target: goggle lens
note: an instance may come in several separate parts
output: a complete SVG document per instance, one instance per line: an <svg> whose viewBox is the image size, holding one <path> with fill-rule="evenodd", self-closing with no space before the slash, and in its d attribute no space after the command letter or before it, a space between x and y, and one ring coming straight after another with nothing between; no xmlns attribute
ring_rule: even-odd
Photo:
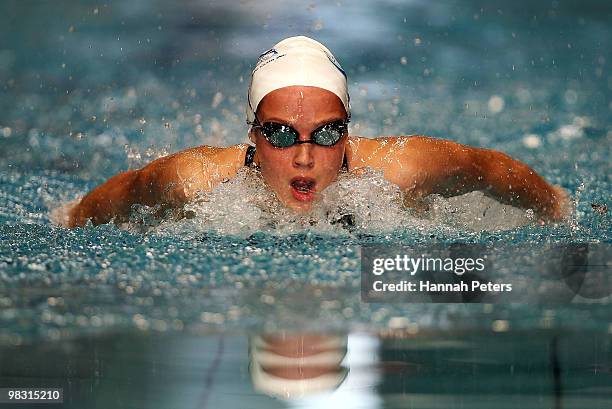
<svg viewBox="0 0 612 409"><path fill-rule="evenodd" d="M338 142L342 137L346 131L346 127L338 123L326 125L313 133L312 137L315 143L324 146L331 146Z"/></svg>
<svg viewBox="0 0 612 409"><path fill-rule="evenodd" d="M263 135L269 143L278 148L284 148L303 143L314 143L321 146L333 146L342 138L347 131L347 123L343 121L337 121L325 125L314 131L311 135L311 140L305 141L299 141L299 135L297 131L288 125L272 122L267 122L262 125L254 125L260 127Z"/></svg>
<svg viewBox="0 0 612 409"><path fill-rule="evenodd" d="M298 137L297 133L292 128L285 125L274 123L267 123L262 126L263 136L274 146L279 148L283 148L288 147L294 144Z"/></svg>

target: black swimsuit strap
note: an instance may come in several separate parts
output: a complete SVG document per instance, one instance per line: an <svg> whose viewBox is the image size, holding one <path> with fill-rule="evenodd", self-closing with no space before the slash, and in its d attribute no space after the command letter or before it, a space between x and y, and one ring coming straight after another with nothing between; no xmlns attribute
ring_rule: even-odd
<svg viewBox="0 0 612 409"><path fill-rule="evenodd" d="M257 149L253 146L249 145L246 152L244 164L245 166L249 167L253 164L253 160L256 150Z"/></svg>
<svg viewBox="0 0 612 409"><path fill-rule="evenodd" d="M253 160L255 155L256 149L254 146L249 145L246 152L244 164L245 166L249 167L253 165ZM348 171L348 160L345 152L342 165L342 170L344 171Z"/></svg>
<svg viewBox="0 0 612 409"><path fill-rule="evenodd" d="M343 158L342 168L341 168L343 171L348 172L348 161L346 153L346 151Z"/></svg>

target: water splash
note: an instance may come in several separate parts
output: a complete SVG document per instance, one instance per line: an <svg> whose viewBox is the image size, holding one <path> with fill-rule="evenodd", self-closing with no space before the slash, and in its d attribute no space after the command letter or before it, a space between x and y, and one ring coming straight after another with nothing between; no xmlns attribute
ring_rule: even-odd
<svg viewBox="0 0 612 409"><path fill-rule="evenodd" d="M243 167L233 179L221 184L210 193L200 195L181 209L164 213L160 220L160 207L137 206L134 210L130 222L124 227L132 231L145 231L152 230L157 233L185 237L196 237L204 232L214 231L219 234L246 237L259 232L281 235L297 234L306 230L322 234L343 235L352 233L383 234L399 230L416 229L422 232L445 230L499 231L511 229L531 223L530 212L504 205L477 192L449 198L433 195L428 198L429 211L417 215L413 209L405 207L402 193L399 187L385 180L382 172L367 170L361 172L341 174L335 182L322 192L321 200L307 214L299 214L283 206L276 196L266 185L259 170Z"/></svg>

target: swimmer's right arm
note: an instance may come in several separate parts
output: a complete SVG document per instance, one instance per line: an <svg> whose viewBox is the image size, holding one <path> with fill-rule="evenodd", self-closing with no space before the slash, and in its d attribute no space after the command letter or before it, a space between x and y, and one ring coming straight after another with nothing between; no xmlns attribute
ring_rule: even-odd
<svg viewBox="0 0 612 409"><path fill-rule="evenodd" d="M568 194L561 187L551 185L527 165L501 152L493 150L471 147L446 140L421 136L409 137L388 137L371 140L355 137L349 142L355 158L353 162L355 167L365 166L383 170L386 179L398 185L404 192L405 205L419 209L423 207L422 199L431 194L439 194L446 197L460 195L477 189L503 203L532 210L543 220L559 221L569 216L571 205Z"/></svg>
<svg viewBox="0 0 612 409"><path fill-rule="evenodd" d="M107 223L113 220L127 220L134 204L138 204L150 206L161 205L169 207L178 207L194 198L198 192L208 192L224 180L233 177L242 165L246 145L236 145L225 148L202 146L185 150L156 160L139 170L130 170L114 176L90 192L76 205L69 211L67 227L84 226L90 219L94 225Z"/></svg>

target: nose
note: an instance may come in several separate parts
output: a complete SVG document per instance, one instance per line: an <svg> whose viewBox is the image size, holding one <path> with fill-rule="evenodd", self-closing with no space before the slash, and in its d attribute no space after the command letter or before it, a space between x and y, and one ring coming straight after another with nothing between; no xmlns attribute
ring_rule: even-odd
<svg viewBox="0 0 612 409"><path fill-rule="evenodd" d="M314 165L313 144L309 143L303 143L305 144L300 144L295 147L295 154L293 160L294 166L298 168L312 168Z"/></svg>

